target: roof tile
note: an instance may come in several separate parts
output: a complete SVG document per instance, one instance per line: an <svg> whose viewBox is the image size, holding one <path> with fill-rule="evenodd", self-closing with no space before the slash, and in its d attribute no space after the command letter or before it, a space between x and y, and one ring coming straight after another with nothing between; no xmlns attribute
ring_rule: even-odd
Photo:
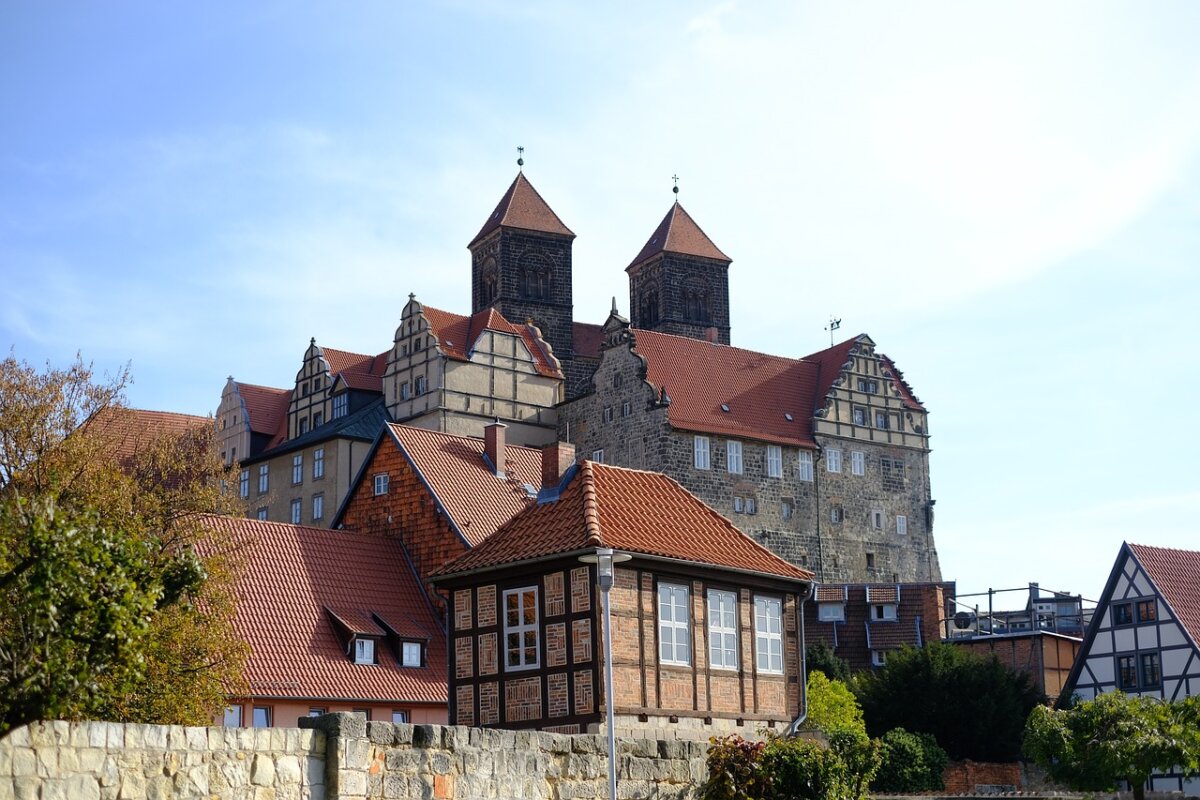
<svg viewBox="0 0 1200 800"><path fill-rule="evenodd" d="M671 208L638 254L628 266L633 267L660 253L665 252L696 256L727 262L732 261L709 238L677 201Z"/></svg>
<svg viewBox="0 0 1200 800"><path fill-rule="evenodd" d="M481 229L467 247L470 247L498 228L505 227L564 235L574 237L573 233L554 212L522 173L518 173L515 179Z"/></svg>
<svg viewBox="0 0 1200 800"><path fill-rule="evenodd" d="M1200 647L1200 552L1129 544L1130 549L1170 607L1176 618L1183 625L1194 644Z"/></svg>
<svg viewBox="0 0 1200 800"><path fill-rule="evenodd" d="M509 321L493 308L486 308L468 317L423 305L422 311L441 350L449 358L462 361L469 361L479 337L486 331L490 330L520 337L533 357L538 373L550 377L562 377L558 361L550 354L543 340L539 338L533 326L515 324Z"/></svg>

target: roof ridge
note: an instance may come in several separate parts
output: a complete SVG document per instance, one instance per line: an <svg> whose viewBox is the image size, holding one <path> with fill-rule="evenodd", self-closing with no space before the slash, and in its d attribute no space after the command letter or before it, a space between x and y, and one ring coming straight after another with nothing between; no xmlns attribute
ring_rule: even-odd
<svg viewBox="0 0 1200 800"><path fill-rule="evenodd" d="M599 521L599 504L591 461L585 460L580 463L580 472L578 479L582 480L581 487L583 498L584 527L586 535L584 545L592 547L602 547L604 544Z"/></svg>
<svg viewBox="0 0 1200 800"><path fill-rule="evenodd" d="M634 346L636 350L636 337L642 334L649 333L655 336L668 337L674 339L747 353L785 361L799 362L806 359L796 357L773 354L718 342L711 342L706 340L684 335L649 329L636 328L631 326L630 330L634 333Z"/></svg>
<svg viewBox="0 0 1200 800"><path fill-rule="evenodd" d="M293 390L287 388L275 387L235 380L234 383L240 388L248 388L261 389L279 393L289 393Z"/></svg>
<svg viewBox="0 0 1200 800"><path fill-rule="evenodd" d="M439 431L401 423L389 421L387 425L404 430L432 436L481 443L485 441L480 437ZM540 448L507 442L506 448L518 448L540 454Z"/></svg>

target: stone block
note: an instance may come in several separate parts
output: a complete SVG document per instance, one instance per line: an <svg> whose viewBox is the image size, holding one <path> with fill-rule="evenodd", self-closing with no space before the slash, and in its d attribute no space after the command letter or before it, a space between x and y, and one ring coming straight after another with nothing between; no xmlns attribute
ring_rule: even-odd
<svg viewBox="0 0 1200 800"><path fill-rule="evenodd" d="M174 785L172 779L165 775L157 775L146 780L146 800L174 800Z"/></svg>
<svg viewBox="0 0 1200 800"><path fill-rule="evenodd" d="M12 776L12 761L13 749L0 740L0 779L7 779ZM4 782L9 783L5 780Z"/></svg>
<svg viewBox="0 0 1200 800"><path fill-rule="evenodd" d="M254 756L253 763L251 770L251 781L254 785L261 786L272 786L275 781L276 772L274 763L270 756L262 753L259 753Z"/></svg>
<svg viewBox="0 0 1200 800"><path fill-rule="evenodd" d="M362 771L350 770L343 770L339 773L338 780L337 791L339 797L347 797L362 796L366 794L367 784L366 773Z"/></svg>
<svg viewBox="0 0 1200 800"><path fill-rule="evenodd" d="M34 752L37 764L37 774L41 777L52 777L58 774L58 748L54 746L34 747Z"/></svg>
<svg viewBox="0 0 1200 800"><path fill-rule="evenodd" d="M38 800L40 792L41 784L40 780L35 777L21 777L14 778L12 783L15 800Z"/></svg>
<svg viewBox="0 0 1200 800"><path fill-rule="evenodd" d="M208 729L204 727L190 726L184 729L186 743L186 747L190 750L203 750L207 748L208 734Z"/></svg>
<svg viewBox="0 0 1200 800"><path fill-rule="evenodd" d="M689 742L677 740L662 740L658 742L659 757L663 759L685 759L689 758Z"/></svg>
<svg viewBox="0 0 1200 800"><path fill-rule="evenodd" d="M394 732L392 723L381 721L368 721L366 727L366 736L372 743L383 745L389 745L393 742Z"/></svg>
<svg viewBox="0 0 1200 800"><path fill-rule="evenodd" d="M146 780L140 772L129 772L121 776L119 796L120 800L144 800L146 797Z"/></svg>
<svg viewBox="0 0 1200 800"><path fill-rule="evenodd" d="M393 727L393 743L397 745L411 745L413 740L413 725L409 724L395 724Z"/></svg>
<svg viewBox="0 0 1200 800"><path fill-rule="evenodd" d="M572 749L574 753L596 754L606 752L606 742L605 737L590 734L572 737Z"/></svg>
<svg viewBox="0 0 1200 800"><path fill-rule="evenodd" d="M413 729L412 745L415 747L428 748L437 746L440 741L440 737L438 726L430 725L415 725Z"/></svg>
<svg viewBox="0 0 1200 800"><path fill-rule="evenodd" d="M22 726L11 730L4 740L7 745L13 747L31 747L32 745L28 726Z"/></svg>

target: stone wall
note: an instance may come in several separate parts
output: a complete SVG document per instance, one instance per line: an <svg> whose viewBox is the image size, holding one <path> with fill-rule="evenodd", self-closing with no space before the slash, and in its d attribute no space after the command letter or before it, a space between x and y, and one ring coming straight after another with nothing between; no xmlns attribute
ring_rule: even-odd
<svg viewBox="0 0 1200 800"><path fill-rule="evenodd" d="M388 798L531 799L604 797L607 792L606 739L595 735L568 736L548 733L370 722L354 714L332 714L302 721L304 729L203 728L83 722L46 722L15 730L0 742L0 800L339 800L372 800ZM706 774L704 742L621 739L618 743L621 797L695 798Z"/></svg>

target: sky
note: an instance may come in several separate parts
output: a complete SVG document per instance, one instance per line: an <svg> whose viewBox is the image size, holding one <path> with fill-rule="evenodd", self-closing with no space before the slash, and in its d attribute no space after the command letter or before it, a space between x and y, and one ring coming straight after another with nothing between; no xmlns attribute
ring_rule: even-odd
<svg viewBox="0 0 1200 800"><path fill-rule="evenodd" d="M131 366L131 406L203 414L215 411L225 379L290 387L309 341L366 354L387 350L409 292L431 307L470 312L468 244L516 174L516 147L525 147L525 174L574 233L574 316L601 323L613 300L628 314L626 267L670 207L676 175L682 204L729 257L733 344L797 358L829 345L829 318L841 318L840 339L865 332L895 361L930 412L935 533L943 573L962 593L1040 585L1098 598L1122 541L1200 550L1199 370L1190 354L1200 326L1200 3L808 3L324 2L88 3L13 0L0 16L0 342L29 363L67 365L79 351L102 374Z"/></svg>

